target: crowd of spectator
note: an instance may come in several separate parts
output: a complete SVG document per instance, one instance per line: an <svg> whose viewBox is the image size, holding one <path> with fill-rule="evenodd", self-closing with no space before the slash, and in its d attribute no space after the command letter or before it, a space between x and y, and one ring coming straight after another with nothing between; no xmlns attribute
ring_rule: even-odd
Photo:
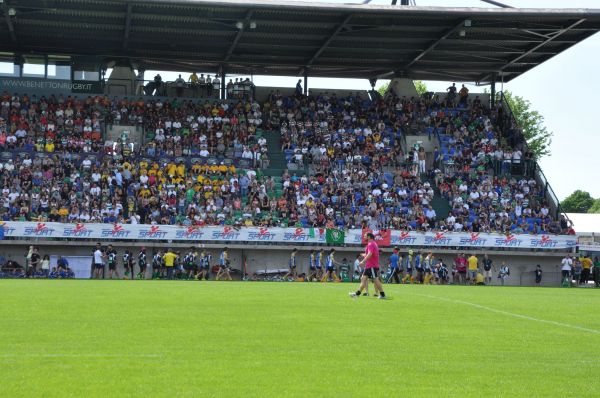
<svg viewBox="0 0 600 398"><path fill-rule="evenodd" d="M56 96L42 97L4 93L0 97L0 150L12 150L16 149L51 153L64 151L84 153L101 151L102 139L103 120L110 105L110 101L103 97L90 97L83 99L71 96L63 97L62 95Z"/></svg>
<svg viewBox="0 0 600 398"><path fill-rule="evenodd" d="M300 95L286 97L274 91L263 105L250 100L197 102L175 99L132 100L102 97L40 97L3 93L0 107L0 149L21 149L24 153L0 161L2 184L1 219L72 222L112 222L199 225L229 224L234 225L294 226L354 228L499 232L561 233L569 229L564 220L552 220L543 190L532 178L514 179L502 164L521 159L522 149L509 147L496 125L497 112L486 109L478 98L468 102L462 93L458 105L448 98L405 98L392 95L373 101L356 94L342 98L326 94L307 97ZM102 132L103 124L139 125L148 134L139 151L127 150L123 141L109 153L116 156L76 157L80 155L105 153ZM279 131L285 160L299 168L309 167L308 175L286 170L280 180L263 176L261 169L269 167L267 140L258 131L263 129ZM409 131L425 134L439 133L445 150L435 150L431 169L427 168L424 148L402 149L402 135ZM437 215L431 204L437 195L447 199L452 209L448 215ZM236 167L236 159L245 161L243 168Z"/></svg>

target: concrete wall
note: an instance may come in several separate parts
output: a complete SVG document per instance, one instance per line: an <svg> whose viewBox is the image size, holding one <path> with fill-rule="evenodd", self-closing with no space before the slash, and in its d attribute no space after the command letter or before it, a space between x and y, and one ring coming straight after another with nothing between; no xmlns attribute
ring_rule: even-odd
<svg viewBox="0 0 600 398"><path fill-rule="evenodd" d="M413 97L417 98L419 96L416 90L413 80L409 79L397 78L393 78L390 82L389 88L399 97L405 97L409 98Z"/></svg>
<svg viewBox="0 0 600 398"><path fill-rule="evenodd" d="M544 274L542 286L558 286L560 282L560 261L565 253L549 252L513 252L484 251L480 250L476 253L481 260L487 252L494 263L496 276L502 261L506 261L512 272L507 284L512 285L534 285L533 271L536 265L541 264ZM293 246L269 246L228 244L232 268L241 270L243 266L243 257L247 258L247 270L250 275L259 270L281 268L287 268L290 252ZM24 266L26 253L30 244L38 246L41 254L75 256L90 256L95 246L95 242L17 241L0 241L0 255L7 260L13 260ZM146 246L149 262L156 251L170 247L184 254L189 250L190 244L170 244L127 242L115 242L113 245L118 252L119 269L122 275L122 254L127 248L137 255L140 246ZM297 263L299 273L307 272L309 253L312 247L298 247ZM336 258L338 262L346 257L351 265L357 254L362 253L362 248L353 248L336 248L337 253ZM203 247L213 255L213 264L217 264L220 252L224 245L206 244L196 246L199 250ZM437 257L441 257L450 267L457 252L453 250L441 249L433 252ZM386 266L391 249L387 247L381 255L381 264ZM495 276L491 284L499 284L499 280Z"/></svg>

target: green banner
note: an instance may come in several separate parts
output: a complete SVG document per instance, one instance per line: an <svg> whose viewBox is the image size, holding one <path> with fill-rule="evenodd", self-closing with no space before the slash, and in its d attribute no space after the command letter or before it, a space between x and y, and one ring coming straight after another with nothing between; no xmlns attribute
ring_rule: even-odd
<svg viewBox="0 0 600 398"><path fill-rule="evenodd" d="M340 245L344 244L345 238L345 232L342 230L330 228L329 227L326 231L326 242L329 244L336 244Z"/></svg>

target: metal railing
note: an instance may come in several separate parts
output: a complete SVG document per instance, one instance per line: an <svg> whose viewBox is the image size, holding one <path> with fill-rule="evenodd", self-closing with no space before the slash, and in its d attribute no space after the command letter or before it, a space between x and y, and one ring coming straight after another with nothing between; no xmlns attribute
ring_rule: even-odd
<svg viewBox="0 0 600 398"><path fill-rule="evenodd" d="M554 213L555 217L558 221L562 213L559 199L550 185L537 160L533 159L531 160L532 174L535 178L537 183L544 188L544 195ZM523 146L524 152L529 150L525 137L523 136L522 129L515 117L511 108L502 91L497 93L498 103L502 108L504 120L500 121L501 123L502 134L506 133L509 128L517 128ZM566 214L564 216L570 224L571 221Z"/></svg>

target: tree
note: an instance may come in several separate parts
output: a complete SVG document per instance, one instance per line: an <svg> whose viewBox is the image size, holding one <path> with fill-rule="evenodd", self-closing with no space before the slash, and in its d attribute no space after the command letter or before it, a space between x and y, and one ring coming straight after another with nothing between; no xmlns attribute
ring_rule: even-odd
<svg viewBox="0 0 600 398"><path fill-rule="evenodd" d="M592 206L588 209L588 213L592 213L596 214L600 213L600 198L596 199L595 199Z"/></svg>
<svg viewBox="0 0 600 398"><path fill-rule="evenodd" d="M382 97L386 94L389 88L390 83L388 82L379 87L377 90Z"/></svg>
<svg viewBox="0 0 600 398"><path fill-rule="evenodd" d="M593 207L595 201L588 192L579 190L575 191L561 202L562 211L568 213L587 213Z"/></svg>
<svg viewBox="0 0 600 398"><path fill-rule="evenodd" d="M413 81L417 92L421 97L424 93L428 92L428 88L427 88L426 84L419 80L418 80Z"/></svg>
<svg viewBox="0 0 600 398"><path fill-rule="evenodd" d="M531 103L522 97L515 95L508 91L504 91L504 97L509 105L518 124L522 131L529 148L533 153L536 159L539 159L550 154L550 146L552 142L553 132L548 131L544 123L544 117L538 111L531 109Z"/></svg>

